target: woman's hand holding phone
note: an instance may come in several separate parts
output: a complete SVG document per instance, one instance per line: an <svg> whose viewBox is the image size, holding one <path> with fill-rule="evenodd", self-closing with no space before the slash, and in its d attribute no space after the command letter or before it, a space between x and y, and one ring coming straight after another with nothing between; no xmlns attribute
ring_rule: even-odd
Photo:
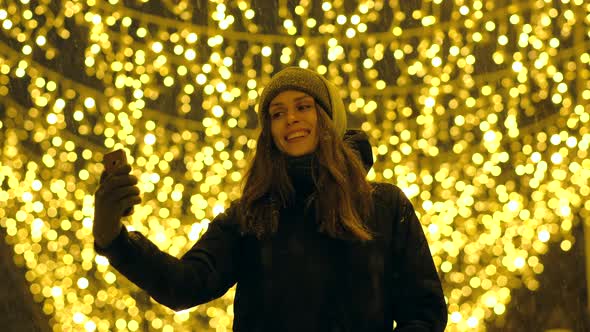
<svg viewBox="0 0 590 332"><path fill-rule="evenodd" d="M95 194L95 208L93 228L93 235L98 246L105 248L117 237L121 230L122 225L121 218L132 213L134 205L141 203L140 192L137 186L138 180L135 176L131 175L131 167L127 162L125 154L123 150L117 150L104 156L103 162L105 166L105 170L101 175L100 184Z"/></svg>

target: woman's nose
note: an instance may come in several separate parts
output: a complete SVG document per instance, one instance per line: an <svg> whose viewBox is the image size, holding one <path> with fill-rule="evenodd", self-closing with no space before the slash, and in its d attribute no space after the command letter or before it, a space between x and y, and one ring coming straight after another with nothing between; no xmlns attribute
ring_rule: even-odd
<svg viewBox="0 0 590 332"><path fill-rule="evenodd" d="M287 113L287 119L288 123L292 123L297 121L297 118L296 111L290 110Z"/></svg>

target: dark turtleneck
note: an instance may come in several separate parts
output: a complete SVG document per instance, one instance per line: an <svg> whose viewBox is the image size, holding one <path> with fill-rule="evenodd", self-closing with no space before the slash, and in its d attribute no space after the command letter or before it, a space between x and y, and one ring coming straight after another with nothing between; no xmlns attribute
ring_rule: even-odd
<svg viewBox="0 0 590 332"><path fill-rule="evenodd" d="M273 317L269 317L268 324L281 331L327 330L339 323L333 320L333 316L339 309L339 293L342 288L344 262L343 251L344 242L330 237L318 231L318 224L313 203L306 209L308 199L314 192L315 187L312 174L313 167L317 167L314 153L298 157L287 157L287 170L295 190L295 199L280 211L278 230L272 239L272 261L271 265L272 295L266 304Z"/></svg>
<svg viewBox="0 0 590 332"><path fill-rule="evenodd" d="M289 156L286 157L287 171L295 191L295 200L299 201L307 199L315 190L315 186L313 178L314 168L317 170L317 162L315 153L295 157Z"/></svg>

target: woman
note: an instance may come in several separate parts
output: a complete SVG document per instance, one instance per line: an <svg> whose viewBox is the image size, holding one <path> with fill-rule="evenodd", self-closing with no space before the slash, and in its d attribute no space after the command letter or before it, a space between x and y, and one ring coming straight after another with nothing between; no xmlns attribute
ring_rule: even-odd
<svg viewBox="0 0 590 332"><path fill-rule="evenodd" d="M373 162L370 144L363 132L346 130L346 112L336 87L315 72L291 66L277 73L264 90L259 103L260 132L254 157L246 174L241 198L214 219L205 233L190 250L179 259L161 251L139 232L127 232L120 220L125 210L140 202L137 179L128 173L132 170L128 165L102 181L96 194L94 231L96 252L109 258L110 264L161 303L175 310L185 309L220 297L236 283L234 331L391 331L396 323L396 331L444 331L447 319L446 306L440 282L422 229L410 202L399 188L391 184L366 182L365 177Z"/></svg>

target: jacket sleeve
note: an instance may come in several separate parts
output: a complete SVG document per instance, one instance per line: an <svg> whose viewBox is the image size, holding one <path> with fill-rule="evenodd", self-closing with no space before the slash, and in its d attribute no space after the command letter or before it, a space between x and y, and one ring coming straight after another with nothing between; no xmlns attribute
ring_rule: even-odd
<svg viewBox="0 0 590 332"><path fill-rule="evenodd" d="M401 190L397 188L398 193L396 201L397 212L392 244L393 248L393 317L397 324L395 331L404 332L435 332L444 331L447 321L447 309L441 284L422 228L411 203Z"/></svg>
<svg viewBox="0 0 590 332"><path fill-rule="evenodd" d="M140 232L128 232L124 226L118 237L106 248L100 248L95 244L95 251L99 254L107 257L111 265L131 281L144 290L158 302L176 311L186 309L210 301L223 295L237 280L237 267L239 248L239 235L233 214L231 206L226 213L219 214L210 224L208 229L192 248L179 259L160 250Z"/></svg>

